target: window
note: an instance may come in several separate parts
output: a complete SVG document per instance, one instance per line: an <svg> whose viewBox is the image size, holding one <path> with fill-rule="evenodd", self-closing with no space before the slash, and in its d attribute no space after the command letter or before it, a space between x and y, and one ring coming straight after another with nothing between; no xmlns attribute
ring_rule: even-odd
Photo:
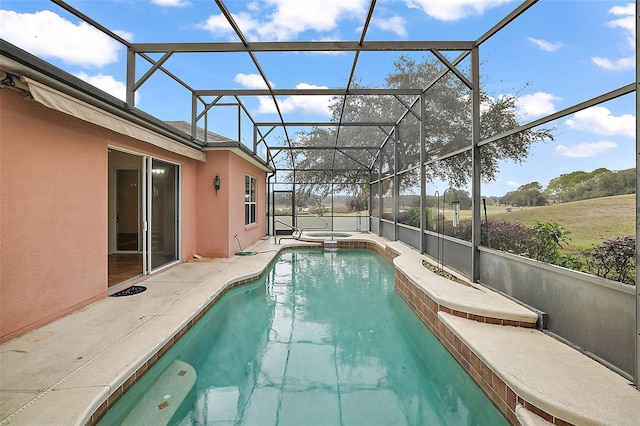
<svg viewBox="0 0 640 426"><path fill-rule="evenodd" d="M245 175L245 225L253 224L256 223L256 195L255 197L256 179L251 176Z"/></svg>

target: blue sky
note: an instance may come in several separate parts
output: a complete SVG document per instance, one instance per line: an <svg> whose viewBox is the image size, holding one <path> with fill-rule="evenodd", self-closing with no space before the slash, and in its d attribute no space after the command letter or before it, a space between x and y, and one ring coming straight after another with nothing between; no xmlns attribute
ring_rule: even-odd
<svg viewBox="0 0 640 426"><path fill-rule="evenodd" d="M635 3L606 0L541 0L505 29L480 46L483 89L495 98L507 94L516 94L523 122L534 120L635 81ZM504 164L495 183L483 184L482 195L501 195L533 180L545 186L549 180L567 172L605 167L613 171L635 167L635 96L629 95L553 122L556 141L537 145L523 165ZM48 1L3 0L0 6L0 37L123 99L127 49ZM189 42L238 41L213 0L105 0L67 2L130 42ZM364 0L240 0L224 2L249 41L274 41L359 40L370 2ZM475 40L521 3L508 0L378 0L366 40ZM257 57L273 88L283 89L302 87L344 87L353 62L353 54L301 53L257 53ZM260 88L265 86L248 55L239 54L174 55L165 66L195 89L234 88ZM180 86L157 73L137 92L137 107L164 120L190 120L191 96ZM286 120L328 121L327 97L279 97L279 104ZM400 53L361 53L356 73L360 83L379 87L392 69L392 62ZM234 108L220 108L209 120L210 129L230 137L237 137ZM242 98L256 121L277 121L274 105L269 98ZM247 119L242 120L243 138L252 136ZM145 63L137 62L138 76L145 72ZM420 59L429 53L408 54Z"/></svg>

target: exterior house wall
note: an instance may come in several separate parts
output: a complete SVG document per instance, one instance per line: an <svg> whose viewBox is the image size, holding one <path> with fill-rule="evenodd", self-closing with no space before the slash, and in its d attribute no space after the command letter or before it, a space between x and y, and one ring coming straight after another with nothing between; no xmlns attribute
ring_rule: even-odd
<svg viewBox="0 0 640 426"><path fill-rule="evenodd" d="M196 252L197 230L196 210L197 202L196 180L197 176L196 170L197 166L200 162L196 160L185 159L183 164L181 176L181 218L180 222L181 226L181 248L182 260L187 260L193 256Z"/></svg>
<svg viewBox="0 0 640 426"><path fill-rule="evenodd" d="M205 151L207 159L205 163L199 163L197 170L197 253L202 256L209 257L229 257L239 250L238 243L235 238L236 234L244 249L265 235L266 231L266 172L248 162L231 151L220 150ZM244 227L244 209L245 175L250 175L256 178L256 194L257 198L256 211L257 224ZM216 192L212 183L217 174L221 179L221 189Z"/></svg>
<svg viewBox="0 0 640 426"><path fill-rule="evenodd" d="M73 118L46 108L10 90L1 90L0 95L0 133L1 137L0 158L0 279L0 335L3 340L17 332L30 329L105 296L107 288L107 178L106 145L100 140L98 128L83 125Z"/></svg>
<svg viewBox="0 0 640 426"><path fill-rule="evenodd" d="M266 235L266 172L248 163L238 156L232 154L229 159L230 169L230 200L228 209L231 213L229 220L229 230L228 251L229 255L239 251L238 241L234 238L237 235L243 250L244 249ZM256 223L245 226L245 175L250 175L256 179Z"/></svg>
<svg viewBox="0 0 640 426"><path fill-rule="evenodd" d="M197 208L196 219L198 232L196 244L196 252L200 255L206 257L228 257L228 251L223 241L227 241L229 232L227 226L229 219L228 201L229 191L229 167L228 158L231 154L227 151L206 151L206 162L198 164L197 171L196 188ZM216 192L212 182L217 174L220 179L222 187Z"/></svg>
<svg viewBox="0 0 640 426"><path fill-rule="evenodd" d="M182 259L190 258L196 251L196 163L200 163L47 108L9 89L0 92L0 341L4 341L44 324L107 296L108 212L108 146L115 146L181 164Z"/></svg>

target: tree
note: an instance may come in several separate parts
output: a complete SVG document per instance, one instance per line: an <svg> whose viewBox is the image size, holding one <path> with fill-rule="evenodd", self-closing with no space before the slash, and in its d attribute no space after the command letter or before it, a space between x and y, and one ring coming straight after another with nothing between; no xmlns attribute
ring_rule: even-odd
<svg viewBox="0 0 640 426"><path fill-rule="evenodd" d="M311 191L307 190L305 191L297 191L295 195L295 202L296 208L297 210L301 210L308 207L309 202L312 202L312 196Z"/></svg>
<svg viewBox="0 0 640 426"><path fill-rule="evenodd" d="M604 173L599 175L594 190L594 195L597 197L602 197L635 193L635 176L636 172L635 169L628 169L615 172Z"/></svg>
<svg viewBox="0 0 640 426"><path fill-rule="evenodd" d="M358 211L366 210L368 207L368 197L364 194L358 194L351 197L347 197L345 200L345 205L351 212Z"/></svg>
<svg viewBox="0 0 640 426"><path fill-rule="evenodd" d="M313 147L317 149L296 152L290 159L296 169L319 170L305 182L312 186L331 181L335 182L334 189L348 192L362 190L370 172L375 173L381 168L384 176L394 170L394 142L399 146L399 171L419 165L420 144L419 103L412 107L408 114L406 106L412 104L414 96L367 95L350 95L345 97L335 97L331 105L334 121L351 122L397 122L397 126L372 125L367 127L313 128L309 131L298 133L292 144L298 147ZM433 57L420 62L401 55L394 63L394 71L386 77L386 88L425 88L431 86L426 93L426 120L423 124L425 129L426 161L469 146L472 142L472 109L470 90L451 71L431 85L445 66ZM522 162L527 156L533 143L554 139L550 129L520 131L496 143L485 144L481 149L481 172L483 181L494 181L501 161ZM505 95L493 100L488 94L481 92L482 109L480 123L480 137L484 138L501 133L518 126L519 113L516 107L516 95ZM440 180L447 182L453 187L467 186L472 176L471 152L465 152L430 164L426 172L428 181ZM401 189L416 186L420 174L414 173L401 180ZM358 147L363 149L328 151L317 147ZM356 82L352 88L362 88Z"/></svg>
<svg viewBox="0 0 640 426"><path fill-rule="evenodd" d="M562 175L557 178L552 179L547 187L546 191L550 197L559 201L575 201L583 199L592 198L589 194L595 186L595 183L600 176L611 172L604 168L600 168L591 172L577 171Z"/></svg>
<svg viewBox="0 0 640 426"><path fill-rule="evenodd" d="M538 201L542 194L542 185L538 182L533 182L520 186L517 190L521 195L523 201L522 205L529 206L533 206L538 205Z"/></svg>

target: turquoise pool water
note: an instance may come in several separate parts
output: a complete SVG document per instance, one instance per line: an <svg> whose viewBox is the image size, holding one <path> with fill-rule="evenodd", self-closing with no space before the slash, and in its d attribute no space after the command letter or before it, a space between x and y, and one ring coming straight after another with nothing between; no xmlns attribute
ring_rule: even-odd
<svg viewBox="0 0 640 426"><path fill-rule="evenodd" d="M354 425L507 425L506 421L477 386L394 291L394 269L373 251L342 248L336 251L306 249L284 253L260 281L231 290L190 330L167 353L102 419L101 424L260 425Z"/></svg>

